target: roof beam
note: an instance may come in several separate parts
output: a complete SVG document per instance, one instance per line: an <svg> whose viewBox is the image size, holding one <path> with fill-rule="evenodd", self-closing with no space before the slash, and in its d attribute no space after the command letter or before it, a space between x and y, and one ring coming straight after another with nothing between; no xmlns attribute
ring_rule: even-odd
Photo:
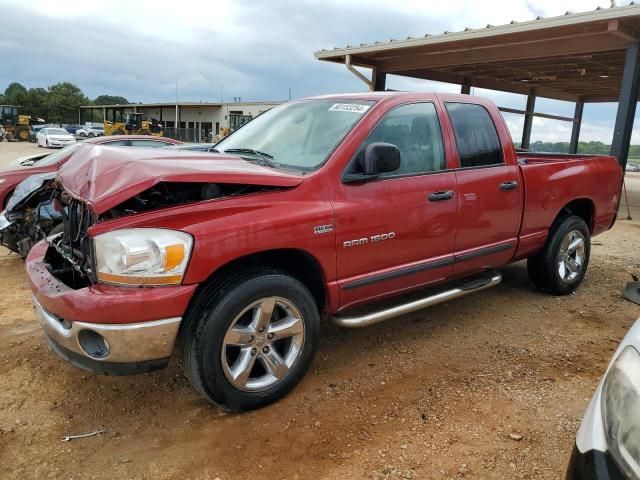
<svg viewBox="0 0 640 480"><path fill-rule="evenodd" d="M560 100L573 101L578 101L578 95L573 94L561 91L545 86L537 85L531 82L519 82L500 80L484 77L475 77L470 80L471 85L475 87L528 95L533 87L536 87L536 96ZM429 80L458 84L464 84L465 76L425 69L420 70L404 71L398 75Z"/></svg>
<svg viewBox="0 0 640 480"><path fill-rule="evenodd" d="M553 56L583 54L587 52L598 52L625 49L629 41L611 33L607 32L564 38L555 38L534 42L525 42L521 43L434 53L425 53L402 55L395 58L380 61L377 66L382 72L393 73L417 68L433 68L473 64L480 64L547 57L552 52Z"/></svg>
<svg viewBox="0 0 640 480"><path fill-rule="evenodd" d="M620 37L629 42L633 42L638 40L636 32L629 28L625 25L620 22L619 18L614 20L610 20L608 24L608 31Z"/></svg>

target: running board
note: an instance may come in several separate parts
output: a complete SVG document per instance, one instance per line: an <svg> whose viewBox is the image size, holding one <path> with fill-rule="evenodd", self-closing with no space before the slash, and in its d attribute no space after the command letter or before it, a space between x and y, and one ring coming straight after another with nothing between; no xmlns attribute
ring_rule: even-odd
<svg viewBox="0 0 640 480"><path fill-rule="evenodd" d="M493 287L501 283L502 277L499 272L489 272L488 274L451 289L420 299L363 315L350 317L346 316L332 316L331 321L337 325L348 328L355 328L368 326L376 323L413 312L441 303L448 301L479 291Z"/></svg>

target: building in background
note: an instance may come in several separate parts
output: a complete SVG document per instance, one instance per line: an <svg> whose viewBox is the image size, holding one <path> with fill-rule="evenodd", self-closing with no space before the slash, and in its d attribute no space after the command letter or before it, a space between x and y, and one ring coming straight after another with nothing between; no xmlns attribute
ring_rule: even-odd
<svg viewBox="0 0 640 480"><path fill-rule="evenodd" d="M206 142L213 141L240 127L258 115L283 102L279 101L243 102L238 101L229 103L217 102L213 103L209 102L147 103L121 105L81 106L79 114L79 124L107 121L122 121L126 113L142 113L143 117L157 119L164 127L164 135L169 137L192 142Z"/></svg>

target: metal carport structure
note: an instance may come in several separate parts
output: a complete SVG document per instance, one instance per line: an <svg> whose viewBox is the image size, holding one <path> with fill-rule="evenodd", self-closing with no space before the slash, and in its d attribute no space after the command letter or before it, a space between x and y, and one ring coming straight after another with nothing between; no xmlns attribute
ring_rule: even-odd
<svg viewBox="0 0 640 480"><path fill-rule="evenodd" d="M573 122L570 146L570 153L577 152L584 102L618 102L611 152L625 169L640 83L640 5L627 5L580 13L568 13L564 15L496 26L432 35L319 51L314 54L319 60L343 63L373 90L385 90L387 74L460 84L462 93L470 93L471 87L476 87L527 95L526 110L502 108L506 112L524 114L524 124L521 147L529 148L533 116ZM536 96L575 102L574 118L534 112ZM371 68L371 78L364 76L355 66Z"/></svg>

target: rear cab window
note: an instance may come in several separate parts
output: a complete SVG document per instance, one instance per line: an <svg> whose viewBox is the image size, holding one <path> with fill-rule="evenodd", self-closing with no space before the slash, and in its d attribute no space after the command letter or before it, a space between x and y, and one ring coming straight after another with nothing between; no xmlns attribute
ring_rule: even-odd
<svg viewBox="0 0 640 480"><path fill-rule="evenodd" d="M488 111L482 106L477 104L446 102L445 105L453 127L454 135L460 159L460 168L484 167L504 164L502 149L495 125Z"/></svg>
<svg viewBox="0 0 640 480"><path fill-rule="evenodd" d="M157 148L161 148L166 147L171 144L169 144L165 142L150 140L131 140L131 146L134 147Z"/></svg>

